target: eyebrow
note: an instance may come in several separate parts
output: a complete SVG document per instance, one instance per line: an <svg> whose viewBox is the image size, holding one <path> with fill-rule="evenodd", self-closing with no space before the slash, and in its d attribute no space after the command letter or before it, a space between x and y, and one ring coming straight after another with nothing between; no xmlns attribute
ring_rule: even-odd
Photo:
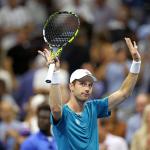
<svg viewBox="0 0 150 150"><path fill-rule="evenodd" d="M82 80L77 80L81 83L85 83L88 82L89 84L93 84L93 82L92 81Z"/></svg>

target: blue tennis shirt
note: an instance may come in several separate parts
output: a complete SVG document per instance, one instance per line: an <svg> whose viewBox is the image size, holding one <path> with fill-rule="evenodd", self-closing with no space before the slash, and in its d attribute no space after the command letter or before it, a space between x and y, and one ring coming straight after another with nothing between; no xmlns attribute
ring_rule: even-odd
<svg viewBox="0 0 150 150"><path fill-rule="evenodd" d="M54 124L52 115L51 113L50 121L51 119L53 133L57 142L58 150L97 150L99 149L98 132L97 118L107 117L110 115L110 111L108 109L108 98L103 98L105 99L91 100L86 102L83 110L81 114L80 115L71 110L67 105L64 105L62 109L62 117L58 123Z"/></svg>

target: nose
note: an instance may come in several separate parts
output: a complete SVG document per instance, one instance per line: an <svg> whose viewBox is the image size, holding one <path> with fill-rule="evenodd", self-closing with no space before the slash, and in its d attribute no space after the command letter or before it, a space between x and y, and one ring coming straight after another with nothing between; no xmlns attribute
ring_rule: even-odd
<svg viewBox="0 0 150 150"><path fill-rule="evenodd" d="M90 89L90 87L88 86L85 87L85 92L88 93L89 93Z"/></svg>

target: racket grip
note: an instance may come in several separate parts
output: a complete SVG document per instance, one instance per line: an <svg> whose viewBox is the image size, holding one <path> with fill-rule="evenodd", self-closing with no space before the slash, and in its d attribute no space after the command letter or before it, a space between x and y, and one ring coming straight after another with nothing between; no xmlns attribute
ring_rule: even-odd
<svg viewBox="0 0 150 150"><path fill-rule="evenodd" d="M52 81L53 73L55 68L55 64L53 63L54 64L50 64L48 70L47 77L46 75L45 82L47 83L51 83Z"/></svg>

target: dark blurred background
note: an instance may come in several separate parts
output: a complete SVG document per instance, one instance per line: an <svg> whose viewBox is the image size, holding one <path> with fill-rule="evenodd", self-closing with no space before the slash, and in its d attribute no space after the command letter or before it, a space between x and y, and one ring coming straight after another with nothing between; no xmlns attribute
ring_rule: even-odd
<svg viewBox="0 0 150 150"><path fill-rule="evenodd" d="M39 130L36 111L38 106L43 102L48 101L49 87L44 81L47 71L47 67L42 57L38 55L37 51L42 49L47 46L44 42L42 34L42 30L44 23L48 16L54 12L63 10L76 12L80 17L81 24L79 34L72 44L65 47L60 58L61 62L60 78L62 83L63 103L66 103L69 97L68 82L70 74L77 68L87 68L95 75L98 80L94 85L92 98L101 98L110 94L119 88L122 82L125 78L129 70L132 60L128 49L123 38L128 37L137 42L140 53L142 57L142 66L138 81L132 95L123 103L116 108L109 119L100 122L100 129L107 132L100 133L100 142L102 146L101 150L105 149L109 150L109 146L113 147L122 140L124 147L114 148L116 150L124 150L133 147L137 150L133 141L134 135L142 126L142 119L145 106L149 104L150 100L150 12L150 0L0 0L0 150L18 150L25 139ZM111 143L109 139L117 139ZM150 120L148 125L150 129Z"/></svg>

